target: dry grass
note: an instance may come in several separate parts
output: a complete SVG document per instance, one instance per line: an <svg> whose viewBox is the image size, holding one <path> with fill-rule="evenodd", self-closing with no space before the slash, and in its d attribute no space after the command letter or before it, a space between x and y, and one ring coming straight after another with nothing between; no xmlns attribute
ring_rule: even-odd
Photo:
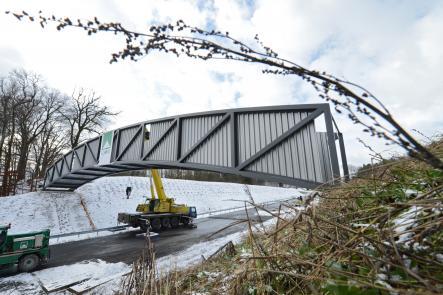
<svg viewBox="0 0 443 295"><path fill-rule="evenodd" d="M223 253L217 257L190 269L159 277L155 274L155 267L148 263L147 271L134 268L136 274L125 287L129 294L190 294L197 292L208 294L419 294L443 293L443 172L430 168L427 164L406 158L386 161L362 171L349 182L333 187L324 187L309 201L304 211L290 204L281 207L287 214L273 213L278 219L276 224L266 229L256 228L249 222L249 234L245 241L236 247L236 255ZM432 152L443 157L443 141L431 145ZM155 261L152 253L148 260ZM293 211L288 216L287 211Z"/></svg>

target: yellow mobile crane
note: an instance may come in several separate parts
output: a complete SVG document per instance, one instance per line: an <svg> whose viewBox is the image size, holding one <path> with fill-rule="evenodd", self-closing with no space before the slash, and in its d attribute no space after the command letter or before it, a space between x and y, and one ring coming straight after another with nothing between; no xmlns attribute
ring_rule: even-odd
<svg viewBox="0 0 443 295"><path fill-rule="evenodd" d="M151 198L146 200L146 202L137 206L136 211L138 213L118 213L118 222L128 224L134 227L139 227L145 231L150 227L153 231L165 230L171 228L176 228L182 225L193 227L196 227L192 222L197 216L196 208L181 204L176 204L174 199L167 197L162 184L161 178L157 169L151 169L151 182L150 186Z"/></svg>

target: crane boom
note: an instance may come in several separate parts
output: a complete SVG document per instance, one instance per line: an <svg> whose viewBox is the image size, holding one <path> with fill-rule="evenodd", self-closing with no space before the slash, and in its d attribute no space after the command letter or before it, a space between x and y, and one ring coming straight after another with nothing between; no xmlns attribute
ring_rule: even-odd
<svg viewBox="0 0 443 295"><path fill-rule="evenodd" d="M167 197L164 190L163 185L161 178L157 169L151 169L151 174L153 179L154 187L155 185L155 190L157 194L158 199L161 201L166 201ZM152 189L151 188L152 199L156 198L155 197L152 193L153 193Z"/></svg>

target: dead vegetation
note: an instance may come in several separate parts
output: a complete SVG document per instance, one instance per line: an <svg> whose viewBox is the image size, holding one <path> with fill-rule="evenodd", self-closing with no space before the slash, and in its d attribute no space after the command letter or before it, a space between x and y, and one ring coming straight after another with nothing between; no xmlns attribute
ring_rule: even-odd
<svg viewBox="0 0 443 295"><path fill-rule="evenodd" d="M249 232L243 243L235 246L235 251L223 252L190 269L174 272L161 276L156 272L152 247L150 254L134 266L134 275L128 279L124 287L126 294L434 294L443 292L443 171L435 169L424 163L408 158L389 159L360 171L350 182L332 187L323 187L308 201L304 208L289 204L280 207L279 212L268 212L274 215L276 222L265 228L248 223ZM430 145L431 150L441 158L443 154L443 140Z"/></svg>

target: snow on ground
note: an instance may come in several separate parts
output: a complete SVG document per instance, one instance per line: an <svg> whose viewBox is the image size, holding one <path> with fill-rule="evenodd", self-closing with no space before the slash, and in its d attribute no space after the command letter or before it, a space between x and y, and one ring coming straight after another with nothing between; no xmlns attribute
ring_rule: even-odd
<svg viewBox="0 0 443 295"><path fill-rule="evenodd" d="M143 177L106 177L80 187L77 191L83 196L86 205L97 228L108 227L116 224L116 219L118 212L134 212L137 205L142 202L150 195L149 188L149 178ZM249 194L245 191L246 186L241 184L169 179L163 179L164 188L168 196L176 199L176 203L184 203L197 208L197 212L204 212L242 206L244 201L249 200ZM267 201L286 199L306 194L306 190L291 188L283 188L248 185L248 188L255 202L259 203ZM127 186L132 186L132 194L128 201L125 192Z"/></svg>
<svg viewBox="0 0 443 295"><path fill-rule="evenodd" d="M149 194L149 178L143 177L116 176L100 178L79 188L74 192L36 192L13 196L0 198L0 224L12 223L11 233L25 232L50 228L52 234L59 234L90 230L93 229L81 204L82 200L90 216L91 220L96 228L106 228L117 224L117 213L122 212L134 212L137 204L142 203ZM279 200L306 195L306 190L291 188L283 188L226 183L167 179L163 179L165 190L168 196L175 198L178 203L184 203L196 207L198 212L204 212L242 206L243 202L249 200L248 190L257 203L275 200ZM127 200L125 192L127 186L132 186L132 194Z"/></svg>
<svg viewBox="0 0 443 295"><path fill-rule="evenodd" d="M243 231L230 234L226 236L211 240L198 243L186 249L170 255L162 257L156 260L157 272L159 275L163 275L171 271L178 270L191 267L203 261L203 257L206 259L216 252L222 247L226 245L229 241L237 244L242 241L247 234L248 230L243 230ZM264 231L262 230L271 231L278 219L274 217L260 224L253 225L253 230L256 231ZM271 212L275 216L279 215L280 217L285 219L295 215L298 211L293 209L283 208L279 213L276 209ZM109 282L100 287L103 290L116 290L116 286L120 286L120 280ZM261 216L269 216L268 212L262 210L258 210L258 214ZM298 206L298 210L304 210L305 206Z"/></svg>
<svg viewBox="0 0 443 295"><path fill-rule="evenodd" d="M413 206L406 211L402 213L393 220L394 228L395 233L398 235L398 239L397 243L401 244L407 242L411 242L411 239L414 234L413 232L408 232L408 230L416 226L417 226L417 221L421 207Z"/></svg>
<svg viewBox="0 0 443 295"><path fill-rule="evenodd" d="M241 232L238 232L222 237L213 240L201 242L190 247L184 250L177 253L162 257L157 259L156 263L159 273L163 274L175 269L177 270L185 268L190 267L199 263L203 260L202 256L207 258L214 254L217 250L231 241L235 244L241 241L243 236L246 234L246 230Z"/></svg>
<svg viewBox="0 0 443 295"><path fill-rule="evenodd" d="M0 198L0 224L6 224L11 223L12 227L9 232L12 233L19 233L50 228L52 234L66 233L81 230L90 230L91 228L85 213L80 204L80 199L78 193L40 192L34 192L13 196Z"/></svg>
<svg viewBox="0 0 443 295"><path fill-rule="evenodd" d="M182 251L157 259L156 263L159 273L165 273L175 269L181 269L190 267L202 261L202 257L208 258L224 245L231 241L235 244L239 243L248 234L248 229L234 233L215 239L201 242L190 247ZM253 224L252 227L254 232L258 231L263 232L271 231L277 222L277 216L286 220L296 215L301 210L305 210L305 206L297 206L296 211L292 208L284 208L279 212L276 210L269 211L273 214L259 209L254 215L267 216L276 216L261 223Z"/></svg>
<svg viewBox="0 0 443 295"><path fill-rule="evenodd" d="M66 289L65 286L69 286L72 291L78 292L78 294L91 288L91 287L107 283L106 290L110 292L101 294L110 294L114 291L118 290L121 277L130 271L131 267L124 263L108 263L101 260L95 261L85 261L70 265L51 268L33 272L32 274L28 273L24 273L4 278L0 278L0 294L5 294L16 295L27 294L31 295L44 294L62 289ZM71 294L71 292L67 293L63 291L58 294Z"/></svg>
<svg viewBox="0 0 443 295"><path fill-rule="evenodd" d="M0 278L0 294L6 293L11 295L26 294L34 295L41 294L46 294L45 289L53 294L111 294L118 291L120 287L125 274L129 273L132 269L129 265L122 263L108 263L101 260L85 261L75 264L46 269L34 272L32 274L24 273L4 278ZM221 247L231 241L235 244L241 241L247 230L243 230L220 238L198 243L182 251L157 259L156 263L159 275L161 275L172 270L177 270L192 266L202 261L202 254L206 259L213 254ZM254 225L255 230L272 230L272 226L275 225L277 218L271 218L263 223L261 226ZM294 215L299 211L292 209L284 208L280 212L281 218L287 218ZM267 216L270 213L258 209L255 215ZM271 212L275 216L279 213L276 209ZM298 206L298 210L304 210L305 206Z"/></svg>
<svg viewBox="0 0 443 295"><path fill-rule="evenodd" d="M72 294L72 290L79 293L87 290L86 294L112 294L119 290L124 275L131 271L131 267L123 263L108 263L101 260L95 261L85 261L75 264L51 268L33 272L32 274L24 273L4 278L0 278L0 294L19 295L24 294L35 295L46 294L46 291L52 294ZM230 241L238 243L246 232L238 232L213 240L199 243L180 252L157 259L156 263L159 274L164 274L170 270L179 269L192 266L202 261L202 254L207 258L214 253L221 247ZM99 286L90 290L88 289L98 285Z"/></svg>

